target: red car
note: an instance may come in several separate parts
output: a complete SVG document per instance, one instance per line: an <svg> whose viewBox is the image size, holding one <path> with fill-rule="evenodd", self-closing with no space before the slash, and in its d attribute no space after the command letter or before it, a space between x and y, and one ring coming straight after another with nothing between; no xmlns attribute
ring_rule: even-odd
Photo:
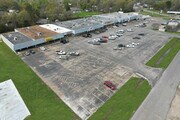
<svg viewBox="0 0 180 120"><path fill-rule="evenodd" d="M107 38L108 39L110 37L103 35L102 38Z"/></svg>
<svg viewBox="0 0 180 120"><path fill-rule="evenodd" d="M105 85L111 89L112 90L116 90L117 89L115 85L110 81L105 81L104 84Z"/></svg>

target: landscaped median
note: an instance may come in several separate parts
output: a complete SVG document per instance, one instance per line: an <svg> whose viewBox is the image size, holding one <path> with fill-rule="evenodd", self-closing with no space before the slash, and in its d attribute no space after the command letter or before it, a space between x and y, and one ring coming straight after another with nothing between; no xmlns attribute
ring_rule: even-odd
<svg viewBox="0 0 180 120"><path fill-rule="evenodd" d="M42 81L25 63L13 52L2 42L0 42L0 82L2 82L9 79L12 79L19 92L26 104L28 108L32 115L28 117L27 120L79 120L79 117L73 113L70 108L69 108L56 96L54 92L45 85Z"/></svg>
<svg viewBox="0 0 180 120"><path fill-rule="evenodd" d="M129 120L133 115L138 108L144 100L150 91L151 90L151 86L149 85L147 81L140 78L135 78L133 77L123 86L111 97L106 103L91 116L89 120Z"/></svg>
<svg viewBox="0 0 180 120"><path fill-rule="evenodd" d="M147 65L153 67L166 69L176 55L180 49L180 38L174 38L168 42L163 48L159 50L157 54L152 57L146 64Z"/></svg>

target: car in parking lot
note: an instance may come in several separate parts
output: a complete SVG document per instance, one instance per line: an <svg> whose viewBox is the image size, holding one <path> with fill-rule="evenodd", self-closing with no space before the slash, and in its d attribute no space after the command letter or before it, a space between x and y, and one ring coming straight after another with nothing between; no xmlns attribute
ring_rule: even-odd
<svg viewBox="0 0 180 120"><path fill-rule="evenodd" d="M79 56L81 54L78 52L73 51L68 53L68 54L72 56Z"/></svg>
<svg viewBox="0 0 180 120"><path fill-rule="evenodd" d="M142 39L140 37L136 36L137 37L133 37L133 39Z"/></svg>
<svg viewBox="0 0 180 120"><path fill-rule="evenodd" d="M108 38L108 36L104 35L103 34L102 38Z"/></svg>
<svg viewBox="0 0 180 120"><path fill-rule="evenodd" d="M57 51L55 52L59 55L66 55L66 52L64 51Z"/></svg>
<svg viewBox="0 0 180 120"><path fill-rule="evenodd" d="M110 40L116 40L114 39L118 38L118 36L114 34L110 34L109 39Z"/></svg>
<svg viewBox="0 0 180 120"><path fill-rule="evenodd" d="M128 31L126 32L132 32L134 31L130 28L126 30Z"/></svg>
<svg viewBox="0 0 180 120"><path fill-rule="evenodd" d="M136 45L129 44L125 46L128 48L134 48L135 46Z"/></svg>
<svg viewBox="0 0 180 120"><path fill-rule="evenodd" d="M110 81L105 81L104 84L105 85L112 90L116 90L117 89L115 85Z"/></svg>
<svg viewBox="0 0 180 120"><path fill-rule="evenodd" d="M116 33L117 36L120 37L124 35L120 33Z"/></svg>
<svg viewBox="0 0 180 120"><path fill-rule="evenodd" d="M33 54L37 53L33 50L28 51L32 54Z"/></svg>
<svg viewBox="0 0 180 120"><path fill-rule="evenodd" d="M125 31L122 29L119 30L115 33L119 33L123 34Z"/></svg>
<svg viewBox="0 0 180 120"><path fill-rule="evenodd" d="M127 24L125 23L123 23L122 26L127 26Z"/></svg>
<svg viewBox="0 0 180 120"><path fill-rule="evenodd" d="M145 33L140 33L137 35L141 36L145 36Z"/></svg>
<svg viewBox="0 0 180 120"><path fill-rule="evenodd" d="M100 38L98 41L98 42L103 43L107 43L108 42L108 38Z"/></svg>
<svg viewBox="0 0 180 120"><path fill-rule="evenodd" d="M26 51L25 54L27 56L29 56L31 53L28 51Z"/></svg>
<svg viewBox="0 0 180 120"><path fill-rule="evenodd" d="M89 40L88 42L89 44L96 45L100 45L102 43L99 42L100 38L96 38L92 40Z"/></svg>
<svg viewBox="0 0 180 120"><path fill-rule="evenodd" d="M41 50L44 51L46 50L46 48L42 46L43 47L38 48Z"/></svg>
<svg viewBox="0 0 180 120"><path fill-rule="evenodd" d="M69 55L61 55L60 54L59 59L65 60L68 60L69 59Z"/></svg>
<svg viewBox="0 0 180 120"><path fill-rule="evenodd" d="M61 39L60 42L64 44L68 43L70 42L66 39Z"/></svg>
<svg viewBox="0 0 180 120"><path fill-rule="evenodd" d="M91 38L92 36L90 33L86 33L82 35L83 37L88 38L88 37Z"/></svg>

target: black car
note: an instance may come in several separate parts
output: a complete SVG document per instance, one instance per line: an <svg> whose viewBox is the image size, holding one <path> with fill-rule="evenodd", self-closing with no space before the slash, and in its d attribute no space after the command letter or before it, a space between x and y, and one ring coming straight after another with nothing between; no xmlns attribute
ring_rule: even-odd
<svg viewBox="0 0 180 120"><path fill-rule="evenodd" d="M65 39L62 39L60 42L64 44L68 43L69 41Z"/></svg>
<svg viewBox="0 0 180 120"><path fill-rule="evenodd" d="M91 38L93 36L89 33L84 34L82 36L86 38L89 38L87 37Z"/></svg>
<svg viewBox="0 0 180 120"><path fill-rule="evenodd" d="M136 36L138 37L133 37L133 39L140 39L140 37Z"/></svg>
<svg viewBox="0 0 180 120"><path fill-rule="evenodd" d="M146 34L143 33L141 33L137 35L141 36L144 36Z"/></svg>
<svg viewBox="0 0 180 120"><path fill-rule="evenodd" d="M28 51L32 54L33 54L37 53L33 50Z"/></svg>

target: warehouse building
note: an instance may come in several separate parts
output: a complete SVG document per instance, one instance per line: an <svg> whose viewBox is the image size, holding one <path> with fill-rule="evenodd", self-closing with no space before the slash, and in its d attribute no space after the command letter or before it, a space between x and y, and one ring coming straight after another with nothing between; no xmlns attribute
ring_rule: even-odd
<svg viewBox="0 0 180 120"><path fill-rule="evenodd" d="M129 22L130 21L139 19L139 15L136 13L127 13L117 12L113 12L115 13L104 14L98 15L93 16L98 18L97 19L105 21L108 21L108 24L106 23L103 24L105 25L112 24L120 23Z"/></svg>
<svg viewBox="0 0 180 120"><path fill-rule="evenodd" d="M30 38L18 32L8 32L10 33L5 33L1 35L1 37L5 44L6 43L15 53L15 51L30 47L36 45L36 42L34 41Z"/></svg>
<svg viewBox="0 0 180 120"><path fill-rule="evenodd" d="M89 18L85 18L73 20L61 22L56 22L55 24L61 27L64 27L68 29L72 30L72 32L74 35L79 34L86 32L92 31L103 27L103 26L102 24L97 22L93 19L91 17Z"/></svg>
<svg viewBox="0 0 180 120"><path fill-rule="evenodd" d="M30 26L32 27L28 27L15 29L15 32L5 33L1 35L2 39L14 52L20 50L34 46L47 42L55 40L58 40L64 37L64 34L60 34L60 33L49 30L39 26Z"/></svg>

